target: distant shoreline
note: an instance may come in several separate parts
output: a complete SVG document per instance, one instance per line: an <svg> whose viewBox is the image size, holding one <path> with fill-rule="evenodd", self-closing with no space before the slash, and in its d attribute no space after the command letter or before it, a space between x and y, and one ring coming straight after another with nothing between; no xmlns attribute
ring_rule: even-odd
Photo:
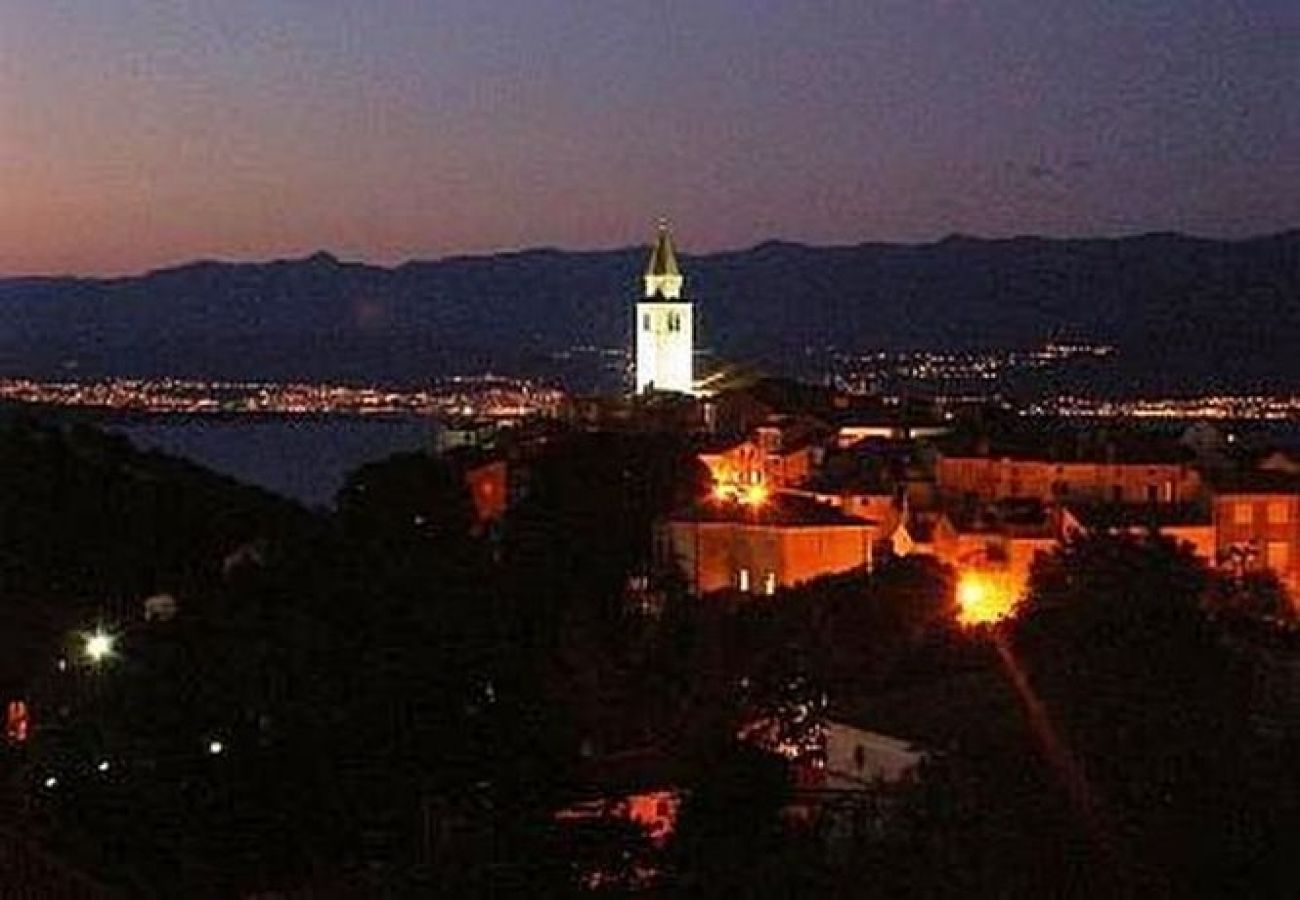
<svg viewBox="0 0 1300 900"><path fill-rule="evenodd" d="M100 406L25 403L20 401L0 400L0 416L29 416L39 419L56 419L81 423L143 424L163 422L176 423L234 423L242 420L319 422L345 420L368 421L427 421L432 424L443 423L447 418L446 414L392 411L365 413L352 410L297 412L266 410L196 412L192 411L155 411L136 409L118 409Z"/></svg>

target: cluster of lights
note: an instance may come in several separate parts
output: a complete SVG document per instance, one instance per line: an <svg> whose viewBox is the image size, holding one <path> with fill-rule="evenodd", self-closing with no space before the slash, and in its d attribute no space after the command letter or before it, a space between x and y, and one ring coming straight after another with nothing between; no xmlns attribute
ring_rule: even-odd
<svg viewBox="0 0 1300 900"><path fill-rule="evenodd" d="M173 379L111 379L84 382L23 379L0 379L0 399L34 404L180 414L208 414L227 413L394 415L408 414L469 416L493 419L512 419L535 415L555 415L565 398L561 391L525 380L494 375L449 378L423 390L399 390L381 387L304 383L227 382Z"/></svg>
<svg viewBox="0 0 1300 900"><path fill-rule="evenodd" d="M81 648L84 659L93 666L100 667L116 655L117 636L100 627L81 635ZM7 717L8 723L6 735L11 742L20 743L25 741L28 735L28 722L26 704L21 702L10 703ZM209 736L203 744L207 756L216 757L224 755L228 750L226 742L218 736ZM55 791L62 783L59 774L49 773L39 782L46 791ZM115 767L109 758L100 758L94 764L93 769L101 775L108 775ZM68 668L67 659L60 656L56 666L60 672L66 672ZM21 730L15 725L15 721L20 722Z"/></svg>
<svg viewBox="0 0 1300 900"><path fill-rule="evenodd" d="M224 741L218 738L210 738L205 745L206 755L213 757L222 756L227 752L228 748ZM58 774L47 774L41 782L42 787L48 791L52 791L59 787L61 781ZM107 775L115 768L109 758L100 758L94 766L95 771L101 775Z"/></svg>
<svg viewBox="0 0 1300 900"><path fill-rule="evenodd" d="M926 350L898 352L875 351L835 352L832 357L832 380L843 389L855 392L869 392L875 387L900 380L934 382L994 382L1013 372L1037 370L1080 359L1103 358L1113 355L1116 348L1103 344L1051 342L1036 350L992 350L980 352L949 352Z"/></svg>
<svg viewBox="0 0 1300 900"><path fill-rule="evenodd" d="M1124 400L1105 400L1073 395L1062 395L1030 404L1022 411L1022 415L1033 416L1042 415L1083 418L1115 418L1119 417L1181 420L1194 419L1283 421L1300 419L1300 395L1208 395L1191 397L1139 398Z"/></svg>

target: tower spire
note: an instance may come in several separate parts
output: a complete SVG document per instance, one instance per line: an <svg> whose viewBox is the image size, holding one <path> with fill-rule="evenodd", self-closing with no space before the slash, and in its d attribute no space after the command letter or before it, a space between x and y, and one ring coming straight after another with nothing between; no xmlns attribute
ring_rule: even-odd
<svg viewBox="0 0 1300 900"><path fill-rule="evenodd" d="M679 299L684 280L678 267L674 245L667 221L661 218L658 224L657 238L644 276L646 298L660 297L667 300Z"/></svg>

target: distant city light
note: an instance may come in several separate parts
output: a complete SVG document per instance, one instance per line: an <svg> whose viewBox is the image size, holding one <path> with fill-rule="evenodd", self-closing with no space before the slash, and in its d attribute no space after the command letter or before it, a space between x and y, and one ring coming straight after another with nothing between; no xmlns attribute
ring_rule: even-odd
<svg viewBox="0 0 1300 900"><path fill-rule="evenodd" d="M223 754L226 748L223 742L218 739L213 739L208 742L207 748L209 755L217 756Z"/></svg>
<svg viewBox="0 0 1300 900"><path fill-rule="evenodd" d="M115 642L115 637L101 630L97 630L85 637L84 649L87 657L92 663L100 663L113 654Z"/></svg>
<svg viewBox="0 0 1300 900"><path fill-rule="evenodd" d="M44 405L167 413L206 414L252 413L298 414L343 413L366 415L419 414L462 415L502 420L534 415L549 416L557 414L565 398L561 390L525 379L486 375L445 380L421 390L399 390L394 388L301 382L278 383L164 379L102 379L82 382L0 378L0 400Z"/></svg>
<svg viewBox="0 0 1300 900"><path fill-rule="evenodd" d="M109 760L101 760L98 764L96 768L101 773L106 773L110 770L111 766Z"/></svg>
<svg viewBox="0 0 1300 900"><path fill-rule="evenodd" d="M58 784L58 779L54 776L49 776L44 780L43 785L46 789L54 789Z"/></svg>

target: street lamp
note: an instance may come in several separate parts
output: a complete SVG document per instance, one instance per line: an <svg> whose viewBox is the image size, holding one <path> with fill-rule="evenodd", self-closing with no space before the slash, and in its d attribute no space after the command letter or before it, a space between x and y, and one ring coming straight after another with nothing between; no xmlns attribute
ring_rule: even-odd
<svg viewBox="0 0 1300 900"><path fill-rule="evenodd" d="M84 643L84 651L87 658L94 665L102 662L113 654L115 642L114 636L105 632L101 629L85 636Z"/></svg>
<svg viewBox="0 0 1300 900"><path fill-rule="evenodd" d="M971 626L996 623L1013 613L1018 595L1004 577L998 577L991 573L971 569L960 573L956 589L956 600L958 607L958 620L961 625Z"/></svg>

